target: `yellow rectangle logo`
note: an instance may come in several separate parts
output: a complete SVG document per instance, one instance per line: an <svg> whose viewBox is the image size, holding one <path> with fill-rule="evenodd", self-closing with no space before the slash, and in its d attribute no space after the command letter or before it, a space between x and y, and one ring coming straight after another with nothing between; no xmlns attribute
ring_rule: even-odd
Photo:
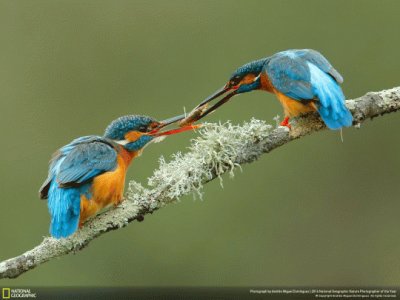
<svg viewBox="0 0 400 300"><path fill-rule="evenodd" d="M3 288L2 291L2 299L10 299L10 288Z"/></svg>

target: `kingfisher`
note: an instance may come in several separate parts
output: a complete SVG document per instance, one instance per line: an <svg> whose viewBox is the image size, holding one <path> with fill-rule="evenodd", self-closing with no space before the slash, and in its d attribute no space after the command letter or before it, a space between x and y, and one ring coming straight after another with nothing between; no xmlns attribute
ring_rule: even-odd
<svg viewBox="0 0 400 300"><path fill-rule="evenodd" d="M280 52L271 56L250 62L238 68L231 76L225 85L203 101L179 124L183 126L199 120L230 100L233 96L257 90L262 90L275 94L283 107L284 113L284 118L280 125L290 127L289 119L309 112L317 111L328 128L335 130L352 125L353 117L345 105L345 98L340 85L343 81L343 77L339 73L322 54L315 50L309 49L294 49ZM213 106L208 107L208 103L222 95L226 95Z"/></svg>
<svg viewBox="0 0 400 300"><path fill-rule="evenodd" d="M48 176L39 191L40 199L48 199L48 207L51 218L50 233L54 238L64 238L70 236L90 217L94 215L107 206L112 205L116 206L122 201L126 174L128 167L134 158L138 157L146 146L153 142L158 142L167 136L181 132L198 128L200 125L189 125L176 129L161 131L164 127L183 119L184 115L174 117L160 122L148 116L134 115L127 115L114 120L106 129L103 136L90 135L78 138L56 151L50 161Z"/></svg>

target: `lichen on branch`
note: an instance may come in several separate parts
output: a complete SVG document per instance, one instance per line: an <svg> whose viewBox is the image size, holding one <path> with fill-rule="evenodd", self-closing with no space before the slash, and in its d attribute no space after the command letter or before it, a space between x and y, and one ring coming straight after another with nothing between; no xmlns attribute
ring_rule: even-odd
<svg viewBox="0 0 400 300"><path fill-rule="evenodd" d="M157 190L163 197L157 197L157 203L152 203L143 187L135 181L131 181L126 198L139 205L149 205L150 209L158 208L185 195L193 192L202 198L202 192L203 184L227 172L232 176L235 167L240 167L240 164L246 161L252 161L258 157L263 153L262 147L256 147L257 144L261 146L261 141L265 140L271 132L273 127L264 121L253 119L249 122L246 122L242 125L234 125L229 122L223 124L205 123L199 133L199 137L193 139L188 152L184 154L180 152L173 155L171 161L167 163L164 157L160 157L160 166L148 180L148 184L154 194Z"/></svg>
<svg viewBox="0 0 400 300"><path fill-rule="evenodd" d="M175 154L169 162L161 158L159 167L149 179L147 188L134 181L130 182L125 201L120 205L101 214L86 223L84 227L68 238L58 240L47 236L41 244L26 252L16 257L0 262L0 278L14 278L35 267L54 258L82 249L95 238L109 231L118 229L127 225L134 220L142 220L143 216L179 199L183 195L194 193L201 196L203 185L227 172L232 175L234 169L245 163L250 163L256 160L261 155L300 137L326 128L317 114L309 114L295 120L290 131L285 127L273 127L264 121L253 119L240 125L234 125L229 122L221 124L205 124L197 138L193 139L190 148L185 154L179 153ZM354 124L358 125L367 119L400 110L400 86L392 89L369 93L356 99L346 101L347 106L353 114Z"/></svg>

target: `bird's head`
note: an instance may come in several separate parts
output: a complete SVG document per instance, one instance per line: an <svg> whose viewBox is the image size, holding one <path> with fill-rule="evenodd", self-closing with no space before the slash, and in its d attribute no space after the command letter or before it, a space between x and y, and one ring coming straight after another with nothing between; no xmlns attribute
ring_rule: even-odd
<svg viewBox="0 0 400 300"><path fill-rule="evenodd" d="M267 58L253 61L242 66L235 70L226 84L204 100L180 123L183 124L188 124L199 120L215 110L234 96L243 93L255 90L260 89L261 85L260 78L264 64L267 60ZM224 94L224 97L211 107L207 109L208 103Z"/></svg>
<svg viewBox="0 0 400 300"><path fill-rule="evenodd" d="M260 88L261 84L260 83L260 76L266 59L262 59L253 61L242 66L235 70L228 81L223 88L228 90L226 91L234 91L238 94L247 92L255 90Z"/></svg>
<svg viewBox="0 0 400 300"><path fill-rule="evenodd" d="M139 151L151 142L159 142L167 136L181 132L195 129L201 126L199 125L188 125L180 128L167 131L162 131L161 129L184 118L184 115L182 115L167 119L163 121L158 121L148 116L134 115L126 115L128 116L123 116L111 122L111 124L106 128L104 137L112 140L121 145L129 151Z"/></svg>

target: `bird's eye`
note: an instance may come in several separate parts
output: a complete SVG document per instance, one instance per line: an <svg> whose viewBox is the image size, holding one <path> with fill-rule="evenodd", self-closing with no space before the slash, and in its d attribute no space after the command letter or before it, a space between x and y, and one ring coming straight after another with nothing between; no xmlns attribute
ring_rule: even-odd
<svg viewBox="0 0 400 300"><path fill-rule="evenodd" d="M230 85L233 86L234 86L240 83L241 79L239 76L237 76L233 77L230 81Z"/></svg>
<svg viewBox="0 0 400 300"><path fill-rule="evenodd" d="M139 127L138 130L140 132L147 132L148 131L148 127L144 125L143 125Z"/></svg>
<svg viewBox="0 0 400 300"><path fill-rule="evenodd" d="M160 126L160 123L156 122L152 122L152 123L148 125L147 130L147 131L151 131L155 129L159 126Z"/></svg>

